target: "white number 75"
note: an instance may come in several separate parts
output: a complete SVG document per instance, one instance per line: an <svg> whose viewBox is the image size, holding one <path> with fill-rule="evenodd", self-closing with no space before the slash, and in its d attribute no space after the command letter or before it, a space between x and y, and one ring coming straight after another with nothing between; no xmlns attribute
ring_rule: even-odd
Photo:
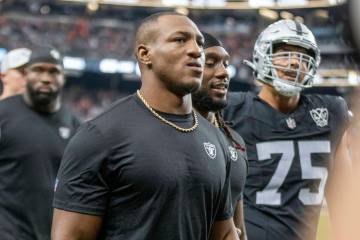
<svg viewBox="0 0 360 240"><path fill-rule="evenodd" d="M281 205L281 195L278 191L287 176L295 156L295 150L294 141L273 141L271 142L265 142L256 144L257 152L259 161L267 160L271 158L271 154L282 154L277 167L270 181L263 190L256 193L256 204L273 205ZM301 167L302 179L320 179L319 190L317 193L312 193L309 188L302 188L299 192L299 200L305 205L316 205L321 204L323 199L326 181L328 174L327 168L323 167L314 167L311 163L311 154L316 153L330 153L330 141L299 141L298 143L300 164Z"/></svg>

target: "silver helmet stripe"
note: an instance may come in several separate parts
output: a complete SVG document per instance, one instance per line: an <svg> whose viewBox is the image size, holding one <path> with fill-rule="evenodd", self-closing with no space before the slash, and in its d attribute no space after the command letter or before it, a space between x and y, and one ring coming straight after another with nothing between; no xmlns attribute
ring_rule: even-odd
<svg viewBox="0 0 360 240"><path fill-rule="evenodd" d="M296 26L296 31L297 35L298 35L302 36L303 34L302 28L299 22L295 21L294 22Z"/></svg>

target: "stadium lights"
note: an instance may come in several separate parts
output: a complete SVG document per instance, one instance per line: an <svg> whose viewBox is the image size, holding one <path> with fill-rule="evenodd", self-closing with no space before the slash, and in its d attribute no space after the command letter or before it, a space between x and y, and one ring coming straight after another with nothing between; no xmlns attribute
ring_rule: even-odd
<svg viewBox="0 0 360 240"><path fill-rule="evenodd" d="M160 1L166 6L185 6L189 5L189 0L179 0L175 1L171 0L164 0Z"/></svg>
<svg viewBox="0 0 360 240"><path fill-rule="evenodd" d="M353 70L349 70L348 73L348 83L351 85L359 85L360 82L359 79L360 81L359 77L358 72Z"/></svg>
<svg viewBox="0 0 360 240"><path fill-rule="evenodd" d="M185 7L181 6L179 8L178 6L175 10L175 12L182 14L187 16L189 13L189 9Z"/></svg>
<svg viewBox="0 0 360 240"><path fill-rule="evenodd" d="M235 77L236 75L236 67L232 66L234 65L229 65L228 68L229 78L231 79Z"/></svg>
<svg viewBox="0 0 360 240"><path fill-rule="evenodd" d="M193 9L202 9L206 8L211 9L237 9L235 10L244 9L259 8L263 7L288 9L289 8L321 8L328 7L334 5L339 5L345 3L347 0L278 0L240 0L236 1L224 0L97 0L98 5L107 5L105 4L113 5L126 6L145 7L173 7L182 6L187 7ZM95 0L57 0L57 1L66 3L66 2L82 4L87 4Z"/></svg>
<svg viewBox="0 0 360 240"><path fill-rule="evenodd" d="M272 10L264 8L260 8L262 9L259 9L259 13L262 17L270 19L275 21L276 20L279 18L279 15L277 11Z"/></svg>
<svg viewBox="0 0 360 240"><path fill-rule="evenodd" d="M319 18L328 19L329 17L329 12L327 10L319 9L320 10L316 10L314 15Z"/></svg>
<svg viewBox="0 0 360 240"><path fill-rule="evenodd" d="M280 14L281 18L286 19L293 19L294 17L295 16L291 13L287 11L281 11Z"/></svg>
<svg viewBox="0 0 360 240"><path fill-rule="evenodd" d="M1 61L3 57L4 57L7 52L8 51L4 48L0 48L0 61Z"/></svg>
<svg viewBox="0 0 360 240"><path fill-rule="evenodd" d="M214 7L222 7L226 6L227 2L226 0L193 0L192 3L193 6L197 6L201 7L199 6Z"/></svg>
<svg viewBox="0 0 360 240"><path fill-rule="evenodd" d="M92 12L94 12L98 10L99 6L99 4L97 0L92 0L88 2L87 5L87 9Z"/></svg>
<svg viewBox="0 0 360 240"><path fill-rule="evenodd" d="M297 1L291 0L278 0L277 3L278 6L293 6L295 5L300 6L304 6L309 4L309 1L307 0L295 0Z"/></svg>
<svg viewBox="0 0 360 240"><path fill-rule="evenodd" d="M82 58L76 57L64 56L63 60L64 68L67 70L72 70L83 71L85 69L86 65L85 60Z"/></svg>
<svg viewBox="0 0 360 240"><path fill-rule="evenodd" d="M329 4L332 5L336 5L341 4L346 2L346 0L329 0Z"/></svg>
<svg viewBox="0 0 360 240"><path fill-rule="evenodd" d="M134 73L135 69L135 63L132 61L118 61L118 72L121 73L129 74Z"/></svg>
<svg viewBox="0 0 360 240"><path fill-rule="evenodd" d="M106 73L116 73L118 69L118 60L114 59L104 59L100 61L99 68L101 72Z"/></svg>
<svg viewBox="0 0 360 240"><path fill-rule="evenodd" d="M249 6L253 8L264 7L273 7L275 5L275 1L273 0L249 0Z"/></svg>
<svg viewBox="0 0 360 240"><path fill-rule="evenodd" d="M112 59L108 58L109 59L104 59L100 61L99 66L99 70L104 73L110 73L115 74L113 73L131 74L135 72L135 62L131 61L120 61L116 59Z"/></svg>
<svg viewBox="0 0 360 240"><path fill-rule="evenodd" d="M136 63L135 72L138 77L141 77L140 67L139 67L138 63Z"/></svg>

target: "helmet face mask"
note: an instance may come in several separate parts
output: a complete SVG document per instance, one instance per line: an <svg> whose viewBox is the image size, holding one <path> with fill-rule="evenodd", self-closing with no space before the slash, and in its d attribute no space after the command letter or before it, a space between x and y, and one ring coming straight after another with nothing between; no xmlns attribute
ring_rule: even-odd
<svg viewBox="0 0 360 240"><path fill-rule="evenodd" d="M280 94L287 96L293 96L299 94L301 90L312 86L313 80L320 62L320 53L313 35L306 26L291 20L280 20L266 28L259 36L255 44L252 64L258 80L259 80L274 87Z"/></svg>

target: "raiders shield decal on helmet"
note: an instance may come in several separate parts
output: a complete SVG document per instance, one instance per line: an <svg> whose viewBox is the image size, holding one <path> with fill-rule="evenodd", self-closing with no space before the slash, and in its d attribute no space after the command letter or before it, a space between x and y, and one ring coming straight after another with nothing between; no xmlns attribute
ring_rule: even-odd
<svg viewBox="0 0 360 240"><path fill-rule="evenodd" d="M216 148L214 144L207 142L204 143L204 148L208 156L212 159L214 159L216 156Z"/></svg>

